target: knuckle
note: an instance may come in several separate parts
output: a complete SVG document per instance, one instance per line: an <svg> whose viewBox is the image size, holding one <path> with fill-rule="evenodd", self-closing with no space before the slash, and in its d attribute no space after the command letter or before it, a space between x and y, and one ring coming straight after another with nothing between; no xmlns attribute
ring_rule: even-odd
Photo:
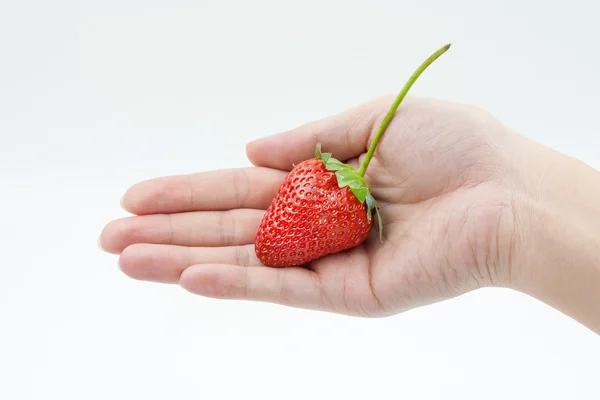
<svg viewBox="0 0 600 400"><path fill-rule="evenodd" d="M236 263L241 266L248 267L249 265L250 256L248 250L245 246L237 246L235 251Z"/></svg>
<svg viewBox="0 0 600 400"><path fill-rule="evenodd" d="M217 221L218 239L220 245L229 246L233 244L235 235L235 219L230 211L224 211L218 213Z"/></svg>
<svg viewBox="0 0 600 400"><path fill-rule="evenodd" d="M278 293L278 297L280 301L285 303L287 301L288 295L288 290L289 290L285 272L283 269L280 269L278 273L278 284L279 288Z"/></svg>
<svg viewBox="0 0 600 400"><path fill-rule="evenodd" d="M235 174L234 182L234 186L235 200L236 208L242 208L246 202L250 193L248 171L244 168L239 168Z"/></svg>

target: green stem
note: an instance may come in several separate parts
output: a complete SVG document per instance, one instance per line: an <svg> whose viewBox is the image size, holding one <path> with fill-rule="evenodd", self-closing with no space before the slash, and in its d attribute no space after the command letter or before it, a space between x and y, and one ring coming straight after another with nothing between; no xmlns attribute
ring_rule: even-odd
<svg viewBox="0 0 600 400"><path fill-rule="evenodd" d="M450 48L451 44L447 44L439 49L421 64L405 84L386 115L374 139L369 148L366 156L363 162L357 172L362 177L364 177L368 166L372 158L376 148L384 132L387 128L400 104L414 83L424 70Z"/></svg>

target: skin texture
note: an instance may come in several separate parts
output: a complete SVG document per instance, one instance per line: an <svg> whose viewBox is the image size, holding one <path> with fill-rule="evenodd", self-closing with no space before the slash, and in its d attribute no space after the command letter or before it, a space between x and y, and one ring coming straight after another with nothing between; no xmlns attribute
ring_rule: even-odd
<svg viewBox="0 0 600 400"><path fill-rule="evenodd" d="M556 306L600 332L600 306L581 306L594 298L594 286L588 283L591 275L600 281L598 254L592 250L599 241L589 215L600 216L600 197L585 200L585 215L568 224L569 234L585 235L587 253L560 234L564 215L573 215L574 203L583 204L576 194L590 196L589 192L573 189L568 177L583 170L600 187L597 172L531 141L509 129L483 110L470 106L426 98L406 97L385 133L365 176L379 205L384 225L384 243L379 242L375 228L361 246L311 262L307 268L271 268L260 265L252 245L261 219L292 165L313 157L317 141L336 158L357 168L394 97L384 96L334 116L253 142L247 145L247 155L255 167L205 172L193 175L158 178L136 184L127 191L121 205L135 216L108 223L100 237L101 248L119 255L121 270L131 278L177 284L195 294L220 298L266 301L292 306L360 316L386 316L459 295L484 286L510 287L528 293ZM574 279L561 287L559 277L568 255L560 250L578 252L579 283ZM548 172L557 169L565 180L548 179ZM580 300L564 301L577 291ZM562 297L556 298L557 287L562 289ZM545 250L551 241L555 249ZM551 194L562 193L560 199Z"/></svg>

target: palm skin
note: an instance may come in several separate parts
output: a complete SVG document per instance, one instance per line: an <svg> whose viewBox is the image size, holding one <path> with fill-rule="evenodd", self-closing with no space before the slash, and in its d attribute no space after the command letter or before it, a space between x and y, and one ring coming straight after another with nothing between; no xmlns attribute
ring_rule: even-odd
<svg viewBox="0 0 600 400"><path fill-rule="evenodd" d="M246 152L254 167L246 169L214 171L187 176L159 178L137 184L128 190L122 205L135 216L111 222L103 230L99 243L105 250L120 255L120 267L132 278L179 284L190 292L205 296L275 302L286 305L363 316L384 316L459 295L482 286L506 284L509 280L516 240L515 228L514 185L509 177L512 171L509 154L517 136L486 113L471 107L432 99L406 98L383 137L365 176L379 205L384 226L383 243L378 240L376 231L361 245L348 251L324 257L304 267L272 268L262 266L254 254L253 242L261 218L287 173L295 163L312 157L316 143L321 141L324 151L357 167L392 101L392 96L375 100L335 116L250 143Z"/></svg>

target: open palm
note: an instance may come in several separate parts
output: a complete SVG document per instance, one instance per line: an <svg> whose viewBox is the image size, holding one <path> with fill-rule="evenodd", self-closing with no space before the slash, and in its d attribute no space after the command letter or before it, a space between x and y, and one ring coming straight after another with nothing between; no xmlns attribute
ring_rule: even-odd
<svg viewBox="0 0 600 400"><path fill-rule="evenodd" d="M253 243L261 219L287 173L294 164L312 157L316 143L321 142L324 150L357 167L394 97L390 96L375 100L338 115L250 143L247 150L249 159L256 166L249 168L213 171L190 175L159 178L139 183L128 189L122 205L135 216L108 223L101 235L101 245L107 251L120 255L120 266L127 275L136 279L178 284L191 292L205 296L266 301L293 306L366 316L390 315L411 308L458 295L484 285L499 284L510 276L511 250L514 245L514 217L505 176L509 163L502 150L513 134L489 115L471 107L431 99L407 98L385 133L365 176L379 205L384 226L383 243L378 240L376 231L362 246L314 261L308 267L272 268L262 266L255 255Z"/></svg>

